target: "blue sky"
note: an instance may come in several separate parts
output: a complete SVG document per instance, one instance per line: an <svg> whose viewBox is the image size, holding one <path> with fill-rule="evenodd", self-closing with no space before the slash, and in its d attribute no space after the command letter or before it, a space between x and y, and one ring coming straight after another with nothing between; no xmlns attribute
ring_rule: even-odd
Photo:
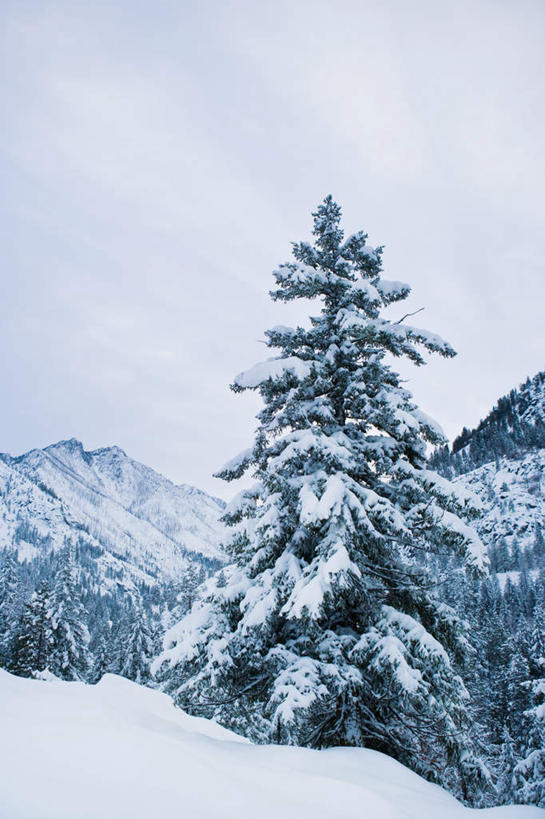
<svg viewBox="0 0 545 819"><path fill-rule="evenodd" d="M302 318L299 308L271 304L267 296L273 267L289 257L290 241L309 237L311 209L329 192L343 205L347 231L365 228L372 244L385 244L385 275L412 283L411 309L426 307L418 322L448 338L460 354L452 361L435 360L419 371L404 369L417 400L451 435L476 422L504 392L545 365L544 277L545 167L545 7L542 2L282 2L19 2L3 2L1 146L3 258L0 340L3 351L0 450L14 454L75 435L89 448L114 444L175 480L194 483L219 495L230 491L210 474L250 442L258 399L227 390L235 374L264 357L263 329Z"/></svg>

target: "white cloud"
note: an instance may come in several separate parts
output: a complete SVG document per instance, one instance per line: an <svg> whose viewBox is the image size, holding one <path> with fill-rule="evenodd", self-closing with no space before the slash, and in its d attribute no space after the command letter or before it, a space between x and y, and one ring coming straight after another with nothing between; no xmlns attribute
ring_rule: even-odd
<svg viewBox="0 0 545 819"><path fill-rule="evenodd" d="M422 322L453 341L461 355L453 362L438 361L410 376L420 402L454 435L463 424L474 424L500 394L543 365L543 267L545 83L543 40L545 13L541 3L453 2L279 2L272 4L237 2L132 4L12 3L8 8L3 60L11 82L4 89L8 125L2 136L1 167L10 204L3 216L5 243L2 342L7 355L0 449L18 451L75 434L91 447L115 443L174 478L222 491L210 473L248 442L258 401L231 395L226 387L235 374L263 356L262 330L301 313L267 302L271 268L289 255L289 241L309 235L311 209L331 191L344 206L348 230L365 227L374 243L385 243L387 275L412 282L414 307L426 306Z"/></svg>

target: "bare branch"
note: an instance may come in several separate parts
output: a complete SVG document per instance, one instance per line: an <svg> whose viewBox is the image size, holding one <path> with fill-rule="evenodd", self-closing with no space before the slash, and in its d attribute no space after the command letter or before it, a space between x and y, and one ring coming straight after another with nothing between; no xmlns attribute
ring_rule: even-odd
<svg viewBox="0 0 545 819"><path fill-rule="evenodd" d="M400 324L407 318L415 315L421 312L426 308L422 307L417 310L412 312L407 313L398 320L392 323L396 324Z"/></svg>

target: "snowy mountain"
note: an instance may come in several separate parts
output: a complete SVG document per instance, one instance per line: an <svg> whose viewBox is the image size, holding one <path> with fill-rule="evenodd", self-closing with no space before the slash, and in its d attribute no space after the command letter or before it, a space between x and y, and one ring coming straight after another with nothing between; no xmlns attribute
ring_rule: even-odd
<svg viewBox="0 0 545 819"><path fill-rule="evenodd" d="M536 541L545 530L545 372L540 372L498 400L497 404L475 429L464 428L450 450L446 447L436 451L430 460L435 469L475 493L482 503L483 515L475 524L483 541L492 551L501 544L512 554L513 550L527 552L535 548Z"/></svg>
<svg viewBox="0 0 545 819"><path fill-rule="evenodd" d="M529 378L518 387L499 399L496 405L486 417L473 429L463 428L462 433L454 440L451 451L446 447L436 450L431 459L432 465L444 474L461 474L502 457L519 458L530 452L545 448L545 372L539 372L533 378Z"/></svg>
<svg viewBox="0 0 545 819"><path fill-rule="evenodd" d="M186 816L195 819L242 819L246 817L298 819L357 819L457 819L477 815L437 785L430 784L389 757L375 751L358 748L335 748L319 751L287 746L254 745L210 721L190 716L175 708L167 696L109 673L94 687L77 682L45 681L18 678L0 670L0 719L3 739L0 751L1 815L13 819L62 819L103 817L109 819L149 819L154 816ZM478 811L480 817L523 819L543 817L543 811L533 807L513 806Z"/></svg>
<svg viewBox="0 0 545 819"><path fill-rule="evenodd" d="M174 579L193 562L208 564L223 559L218 545L223 530L219 520L224 503L189 485L176 485L153 470L130 458L118 446L86 452L79 441L71 439L15 457L0 454L0 545L16 547L21 560L29 560L59 549L67 541L76 542L80 549L92 555L106 584L136 580L151 584Z"/></svg>
<svg viewBox="0 0 545 819"><path fill-rule="evenodd" d="M490 548L498 545L503 539L511 550L517 545L523 552L533 548L539 531L545 532L545 449L538 449L521 457L511 458L504 457L475 469L455 479L473 492L480 498L483 508L483 515L476 525L482 539Z"/></svg>

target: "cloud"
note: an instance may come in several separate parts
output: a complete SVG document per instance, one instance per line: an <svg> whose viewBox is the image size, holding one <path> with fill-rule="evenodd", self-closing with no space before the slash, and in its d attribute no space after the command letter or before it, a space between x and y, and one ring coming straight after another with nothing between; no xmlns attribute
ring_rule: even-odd
<svg viewBox="0 0 545 819"><path fill-rule="evenodd" d="M348 230L366 228L373 243L384 243L387 274L413 283L412 306L426 306L421 322L452 340L460 357L406 373L420 402L454 436L462 425L476 423L498 396L543 365L543 232L545 176L542 148L545 126L543 33L545 14L541 3L432 2L279 2L273 5L243 2L74 4L58 2L22 2L7 4L4 64L10 79L3 92L8 124L1 137L1 165L9 206L1 211L5 242L2 341L6 356L0 449L16 452L76 434L90 447L114 443L177 480L191 482L218 493L228 491L210 476L221 463L248 445L259 401L229 393L232 376L264 356L263 329L305 318L302 307L272 305L267 298L273 266L289 257L290 241L309 236L311 209L329 191L343 204Z"/></svg>

